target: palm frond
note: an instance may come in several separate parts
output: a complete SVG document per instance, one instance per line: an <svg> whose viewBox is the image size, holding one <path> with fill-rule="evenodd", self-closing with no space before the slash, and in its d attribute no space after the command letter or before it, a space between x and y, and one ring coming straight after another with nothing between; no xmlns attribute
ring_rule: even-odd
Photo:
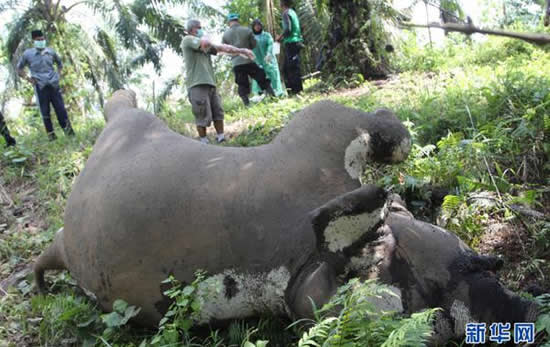
<svg viewBox="0 0 550 347"><path fill-rule="evenodd" d="M19 2L18 0L5 0L1 3L0 4L0 14L5 11L15 9Z"/></svg>
<svg viewBox="0 0 550 347"><path fill-rule="evenodd" d="M156 109L160 110L162 105L172 93L173 89L177 86L180 85L183 79L183 74L180 74L175 77L169 80L165 83L164 87L161 91L156 102L157 102Z"/></svg>
<svg viewBox="0 0 550 347"><path fill-rule="evenodd" d="M105 22L112 26L116 23L114 14L116 14L116 5L112 2L107 1L103 0L88 0L85 5L92 10L94 14L101 16Z"/></svg>
<svg viewBox="0 0 550 347"><path fill-rule="evenodd" d="M132 13L136 16L136 20L141 24L147 25L153 36L159 40L164 42L171 48L178 53L181 54L181 43L183 38L186 34L185 25L178 19L166 13L165 10L153 2L146 0L135 0L131 6Z"/></svg>
<svg viewBox="0 0 550 347"><path fill-rule="evenodd" d="M101 48L104 55L114 67L116 69L118 69L118 62L116 50L115 43L114 39L110 37L108 33L102 29L98 29L97 33L95 38L97 43Z"/></svg>
<svg viewBox="0 0 550 347"><path fill-rule="evenodd" d="M88 71L88 76L91 81L98 96L98 100L102 108L104 105L104 97L100 83L99 79L99 75L97 71L95 71L94 65L92 62L92 58L89 57L91 56L86 56L87 61L90 68Z"/></svg>
<svg viewBox="0 0 550 347"><path fill-rule="evenodd" d="M161 58L160 55L162 51L163 47L159 45L155 45L154 39L139 29L139 21L135 14L127 7L121 4L120 0L115 0L115 5L119 13L119 20L116 24L115 28L120 37L125 48L134 50L138 47L144 50L140 58L135 60L136 63L132 63L133 66L141 66L147 62L152 62L156 70L160 71L162 67L160 62Z"/></svg>
<svg viewBox="0 0 550 347"><path fill-rule="evenodd" d="M40 19L40 13L38 9L34 7L29 7L24 13L8 26L8 31L9 29L6 45L6 53L9 60L11 62L15 65L15 58L17 58L17 53L22 43L28 35L30 26L35 25Z"/></svg>
<svg viewBox="0 0 550 347"><path fill-rule="evenodd" d="M212 18L216 20L225 17L221 10L215 7L205 4L205 2L201 0L152 0L151 2L158 6L159 5L182 5L186 6L191 17Z"/></svg>

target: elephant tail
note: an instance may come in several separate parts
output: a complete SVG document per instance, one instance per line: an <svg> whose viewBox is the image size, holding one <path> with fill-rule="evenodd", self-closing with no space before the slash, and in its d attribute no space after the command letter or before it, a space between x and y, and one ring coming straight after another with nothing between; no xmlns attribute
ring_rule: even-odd
<svg viewBox="0 0 550 347"><path fill-rule="evenodd" d="M67 269L63 238L63 227L56 234L53 242L39 257L36 261L33 268L34 270L35 280L39 291L42 293L46 293L46 286L44 278L44 274L46 270L63 270Z"/></svg>

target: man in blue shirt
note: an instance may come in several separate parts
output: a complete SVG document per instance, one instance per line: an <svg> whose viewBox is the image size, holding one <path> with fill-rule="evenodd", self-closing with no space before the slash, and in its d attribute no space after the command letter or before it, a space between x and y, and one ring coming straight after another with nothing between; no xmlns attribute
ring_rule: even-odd
<svg viewBox="0 0 550 347"><path fill-rule="evenodd" d="M17 65L18 75L33 84L46 130L50 139L53 140L56 138L50 116L50 103L52 104L56 113L59 124L63 129L67 135L75 135L67 114L59 85L59 81L63 66L60 58L54 50L46 46L44 34L39 30L34 30L31 34L35 47L25 50ZM32 77L25 76L23 69L28 65ZM53 66L54 62L57 66L57 72Z"/></svg>

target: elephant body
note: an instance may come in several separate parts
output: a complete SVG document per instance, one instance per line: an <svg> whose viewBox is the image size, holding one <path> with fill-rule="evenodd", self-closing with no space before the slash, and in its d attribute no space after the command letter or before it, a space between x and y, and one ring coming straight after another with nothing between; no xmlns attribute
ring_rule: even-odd
<svg viewBox="0 0 550 347"><path fill-rule="evenodd" d="M209 276L199 287L203 301L199 321L203 323L229 319L250 317L267 313L297 317L312 317L312 299L318 308L329 300L339 286L351 277L376 278L392 287L399 296L394 308L410 313L428 307L443 307L437 328L441 340L463 334L463 322L467 320L494 321L519 321L533 318L535 307L501 287L494 274L499 265L494 259L478 256L454 235L438 227L415 220L402 203L389 197L383 189L370 185L362 187L358 180L365 164L371 162L393 163L406 159L411 143L408 132L396 117L388 110L366 113L329 102L319 102L297 113L272 143L254 148L235 148L206 145L174 133L153 115L136 108L133 94L120 90L105 107L106 127L98 139L86 166L77 179L67 203L64 228L37 261L35 271L39 287L44 288L43 273L49 269L68 269L82 287L94 293L104 310L110 310L115 299L122 299L143 309L136 319L144 325L155 326L171 303L163 294L163 282L170 274L183 283L191 283L197 269L205 270Z"/></svg>
<svg viewBox="0 0 550 347"><path fill-rule="evenodd" d="M410 136L398 119L390 111L383 110L369 114L328 102L320 102L297 114L271 144L250 148L237 148L206 145L173 132L160 120L150 113L137 109L131 92L117 92L106 106L105 113L107 124L74 186L67 203L63 231L58 234L50 252L45 252L43 259L55 260L50 267L67 268L82 286L96 295L103 308L108 310L117 298L142 307L141 322L152 325L160 319L166 308L161 282L171 274L182 282L191 283L196 269L202 269L213 275L231 270L250 277L250 281L267 276L275 269L279 269L276 275L288 279L301 267L315 247L315 236L295 228L307 218L307 213L331 199L360 186L356 173L360 160L387 162L404 160L410 147ZM233 311L210 318L219 319L247 316L257 311L253 306L239 315ZM47 262L40 262L36 269L48 268Z"/></svg>

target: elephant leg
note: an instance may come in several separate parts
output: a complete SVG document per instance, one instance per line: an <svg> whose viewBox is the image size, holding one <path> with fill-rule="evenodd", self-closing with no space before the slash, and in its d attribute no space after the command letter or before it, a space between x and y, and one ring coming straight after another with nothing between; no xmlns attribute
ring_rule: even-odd
<svg viewBox="0 0 550 347"><path fill-rule="evenodd" d="M296 277L287 294L287 302L289 307L294 315L299 318L314 318L314 307L320 308L329 301L332 296L336 293L338 286L335 270L326 262L312 264L308 266Z"/></svg>

